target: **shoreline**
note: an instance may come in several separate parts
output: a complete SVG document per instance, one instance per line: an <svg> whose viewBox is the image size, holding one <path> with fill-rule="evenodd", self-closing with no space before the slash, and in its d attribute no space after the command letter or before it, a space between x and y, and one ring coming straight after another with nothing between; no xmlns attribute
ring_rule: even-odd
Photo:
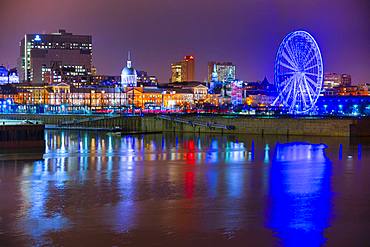
<svg viewBox="0 0 370 247"><path fill-rule="evenodd" d="M370 137L370 118L361 118L333 117L326 118L320 117L291 117L287 116L271 117L257 117L238 115L189 115L185 114L169 115L128 116L116 115L56 115L30 114L0 114L1 119L40 121L45 124L46 129L65 129L116 132L120 132L123 134L139 134L169 132L180 133L202 133L235 134L274 135L295 136L337 136L366 137Z"/></svg>

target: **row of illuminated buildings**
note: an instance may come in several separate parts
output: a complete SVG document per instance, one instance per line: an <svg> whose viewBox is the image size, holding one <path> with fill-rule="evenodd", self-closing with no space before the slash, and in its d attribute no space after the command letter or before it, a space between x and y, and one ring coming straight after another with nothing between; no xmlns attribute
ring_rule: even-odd
<svg viewBox="0 0 370 247"><path fill-rule="evenodd" d="M37 85L28 83L23 83L15 85L0 85L0 101L3 102L1 111L34 112L76 112L85 113L109 109L113 111L119 111L130 108L179 110L192 109L198 104L203 104L207 102L213 105L218 105L218 99L215 95L209 94L207 87L202 84L192 83L187 83L179 87L169 86L161 88L155 87L128 87L124 89L117 87L85 87L77 88L69 84L61 83L52 85L42 84Z"/></svg>

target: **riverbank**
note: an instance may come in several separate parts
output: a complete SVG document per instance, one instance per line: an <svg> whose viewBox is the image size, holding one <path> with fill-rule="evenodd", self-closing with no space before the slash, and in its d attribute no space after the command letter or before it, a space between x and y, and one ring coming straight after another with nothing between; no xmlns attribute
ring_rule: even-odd
<svg viewBox="0 0 370 247"><path fill-rule="evenodd" d="M48 125L61 129L102 130L109 131L118 130L124 133L134 132L138 133L155 132L172 132L195 133L241 134L268 135L284 135L288 136L292 135L309 136L370 136L370 118L364 118L360 119L356 118L310 117L264 117L233 115L167 115L164 118L158 115L152 116L91 115L65 115L23 114L2 114L0 118L7 119L28 120L41 121Z"/></svg>

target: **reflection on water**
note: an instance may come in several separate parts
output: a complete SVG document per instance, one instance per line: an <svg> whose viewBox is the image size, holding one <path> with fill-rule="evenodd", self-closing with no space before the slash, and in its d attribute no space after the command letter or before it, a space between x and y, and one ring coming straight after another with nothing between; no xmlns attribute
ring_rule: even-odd
<svg viewBox="0 0 370 247"><path fill-rule="evenodd" d="M22 160L23 154L12 153L0 156L0 246L55 245L69 245L77 241L95 245L182 245L187 246L196 243L206 245L224 246L230 244L244 246L246 242L256 246L319 246L325 243L346 243L341 233L346 225L358 230L347 237L352 241L363 241L367 235L363 234L365 228L370 227L367 207L361 206L370 194L369 187L370 173L367 165L370 159L370 146L365 143L352 144L345 138L308 138L264 137L207 135L172 135L118 136L103 133L81 132L47 131L45 135L46 148L42 160L31 162ZM356 226L349 216L354 210L364 216L362 225ZM361 193L353 191L362 187Z"/></svg>
<svg viewBox="0 0 370 247"><path fill-rule="evenodd" d="M289 143L287 144L277 144L275 150L275 156L270 169L270 185L271 213L268 218L269 224L275 231L285 246L319 246L325 242L324 235L324 231L329 225L329 220L331 215L330 204L331 197L330 186L330 171L331 163L325 154L326 145L314 145L306 143Z"/></svg>

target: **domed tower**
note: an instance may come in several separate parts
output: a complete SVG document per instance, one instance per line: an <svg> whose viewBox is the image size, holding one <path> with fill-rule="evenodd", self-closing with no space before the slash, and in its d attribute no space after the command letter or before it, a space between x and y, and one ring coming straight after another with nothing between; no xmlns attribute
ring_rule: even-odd
<svg viewBox="0 0 370 247"><path fill-rule="evenodd" d="M121 73L121 86L126 87L136 87L137 85L137 74L136 70L132 67L131 56L129 51L128 54L127 66L124 68L123 69Z"/></svg>

